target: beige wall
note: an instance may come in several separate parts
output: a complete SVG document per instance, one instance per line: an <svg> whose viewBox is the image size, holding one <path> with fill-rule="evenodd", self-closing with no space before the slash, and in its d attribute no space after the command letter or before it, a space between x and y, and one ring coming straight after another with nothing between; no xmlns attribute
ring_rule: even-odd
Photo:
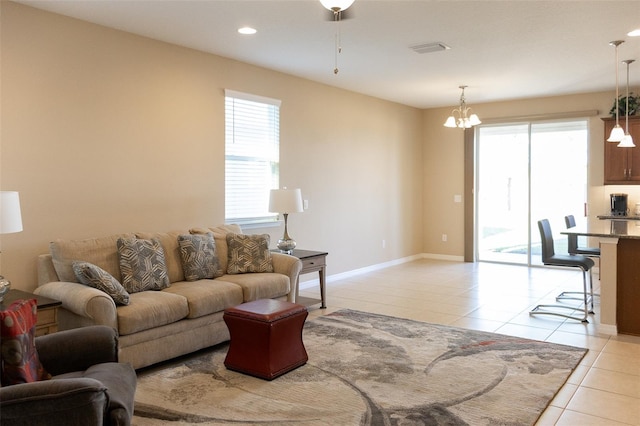
<svg viewBox="0 0 640 426"><path fill-rule="evenodd" d="M36 286L36 255L48 251L48 242L57 238L85 238L129 231L163 231L224 222L224 88L281 99L281 186L300 187L310 206L306 213L290 215L290 232L302 248L327 250L330 275L420 253L422 248L421 111L204 53L163 43L4 1L1 5L2 103L0 179L3 190L20 190L25 231L2 236L2 273L12 280L15 288L32 289ZM272 233L272 243L282 232L282 227L249 231Z"/></svg>

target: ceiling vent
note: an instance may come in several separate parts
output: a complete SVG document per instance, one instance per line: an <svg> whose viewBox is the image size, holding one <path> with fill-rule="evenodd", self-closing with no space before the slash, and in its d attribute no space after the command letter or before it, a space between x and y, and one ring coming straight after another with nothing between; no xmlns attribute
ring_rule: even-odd
<svg viewBox="0 0 640 426"><path fill-rule="evenodd" d="M420 54L429 53L447 50L451 49L449 46L441 42L434 42L432 43L428 43L411 46L410 47L413 51Z"/></svg>

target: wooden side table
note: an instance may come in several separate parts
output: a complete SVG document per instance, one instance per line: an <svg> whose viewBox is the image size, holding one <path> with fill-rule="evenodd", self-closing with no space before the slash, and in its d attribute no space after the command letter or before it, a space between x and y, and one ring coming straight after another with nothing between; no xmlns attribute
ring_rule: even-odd
<svg viewBox="0 0 640 426"><path fill-rule="evenodd" d="M314 298L299 297L299 277L296 289L296 302L308 306L313 305L319 302L321 303L320 309L326 308L326 260L327 252L294 249L291 254L301 260L303 265L300 274L301 275L306 273L319 272L319 280L321 300L313 299Z"/></svg>
<svg viewBox="0 0 640 426"><path fill-rule="evenodd" d="M37 305L37 320L35 333L36 337L52 333L58 331L57 312L62 303L62 302L42 296L19 290L11 289L4 297L3 301L0 304L0 310L4 310L10 306L12 302L22 299L36 299Z"/></svg>

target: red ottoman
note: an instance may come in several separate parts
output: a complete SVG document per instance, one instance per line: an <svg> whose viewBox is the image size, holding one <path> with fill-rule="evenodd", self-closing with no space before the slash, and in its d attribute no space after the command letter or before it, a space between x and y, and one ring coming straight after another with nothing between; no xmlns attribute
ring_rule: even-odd
<svg viewBox="0 0 640 426"><path fill-rule="evenodd" d="M261 378L271 380L300 366L307 362L308 356L302 341L302 330L308 314L306 307L298 304L270 299L262 299L236 306L225 310L223 318L230 332L230 345L224 363L227 368Z"/></svg>

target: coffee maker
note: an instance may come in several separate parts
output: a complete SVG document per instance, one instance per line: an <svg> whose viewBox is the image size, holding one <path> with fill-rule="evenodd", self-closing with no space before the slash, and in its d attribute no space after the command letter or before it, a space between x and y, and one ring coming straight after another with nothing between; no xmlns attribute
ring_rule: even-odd
<svg viewBox="0 0 640 426"><path fill-rule="evenodd" d="M611 216L626 216L628 211L627 204L627 194L621 193L611 193L610 196Z"/></svg>

